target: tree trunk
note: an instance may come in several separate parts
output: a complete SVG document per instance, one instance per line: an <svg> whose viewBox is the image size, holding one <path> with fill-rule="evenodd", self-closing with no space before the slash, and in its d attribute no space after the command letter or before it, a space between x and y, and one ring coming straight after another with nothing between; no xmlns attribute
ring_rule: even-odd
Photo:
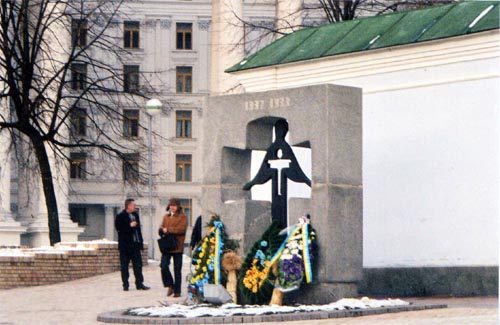
<svg viewBox="0 0 500 325"><path fill-rule="evenodd" d="M57 202L49 158L44 143L40 138L35 136L30 138L33 144L41 175L43 188L48 215L48 224L50 245L52 246L61 241Z"/></svg>

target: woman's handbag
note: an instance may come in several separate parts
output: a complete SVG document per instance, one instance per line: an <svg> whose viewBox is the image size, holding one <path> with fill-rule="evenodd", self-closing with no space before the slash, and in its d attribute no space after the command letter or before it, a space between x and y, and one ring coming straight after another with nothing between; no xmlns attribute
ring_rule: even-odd
<svg viewBox="0 0 500 325"><path fill-rule="evenodd" d="M158 244L161 252L164 254L174 250L177 248L177 242L175 236L175 235L167 233L166 235L158 239Z"/></svg>

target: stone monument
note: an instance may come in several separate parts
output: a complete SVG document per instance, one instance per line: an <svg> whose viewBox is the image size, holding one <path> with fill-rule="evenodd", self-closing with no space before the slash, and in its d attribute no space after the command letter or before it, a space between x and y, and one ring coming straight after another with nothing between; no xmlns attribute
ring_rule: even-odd
<svg viewBox="0 0 500 325"><path fill-rule="evenodd" d="M245 253L271 222L271 203L251 200L250 193L242 189L252 183L250 176L251 150L267 150L273 142L272 134L274 126L280 121L287 122L290 132L289 144L295 146L311 148L312 162L311 199L290 200L290 220L295 220L301 215L294 212L308 212L311 216L312 225L316 228L318 242L317 265L313 284L303 287L300 292L300 303L328 303L344 297L357 296L357 284L362 277L362 91L358 88L330 85L319 85L291 89L233 95L209 97L204 122L204 164L202 198L203 214L213 212L221 215L232 238L240 239L241 254ZM281 159L280 168L282 174L286 167L282 160L292 159L279 156L266 160L270 163Z"/></svg>

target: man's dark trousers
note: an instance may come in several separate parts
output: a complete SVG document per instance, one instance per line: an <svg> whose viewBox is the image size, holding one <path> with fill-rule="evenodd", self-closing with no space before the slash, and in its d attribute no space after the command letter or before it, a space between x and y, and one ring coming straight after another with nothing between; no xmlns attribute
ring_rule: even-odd
<svg viewBox="0 0 500 325"><path fill-rule="evenodd" d="M131 260L132 262L135 279L136 288L143 285L144 279L142 273L142 260L141 251L142 245L138 243L134 243L132 246L126 249L121 249L120 254L121 276L124 289L129 287L129 281L128 283L129 275L129 266Z"/></svg>

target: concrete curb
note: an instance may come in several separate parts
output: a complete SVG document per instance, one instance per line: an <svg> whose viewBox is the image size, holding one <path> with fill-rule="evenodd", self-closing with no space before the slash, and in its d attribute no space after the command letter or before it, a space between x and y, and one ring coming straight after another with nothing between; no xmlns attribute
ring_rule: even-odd
<svg viewBox="0 0 500 325"><path fill-rule="evenodd" d="M337 318L355 317L391 313L395 313L409 311L417 311L431 309L447 308L447 304L430 304L426 305L414 305L386 307L362 309L312 312L301 312L290 314L279 314L267 315L245 316L213 317L181 318L169 318L125 315L129 309L102 313L98 315L97 321L104 323L127 324L219 324L242 323L277 322L311 320Z"/></svg>

